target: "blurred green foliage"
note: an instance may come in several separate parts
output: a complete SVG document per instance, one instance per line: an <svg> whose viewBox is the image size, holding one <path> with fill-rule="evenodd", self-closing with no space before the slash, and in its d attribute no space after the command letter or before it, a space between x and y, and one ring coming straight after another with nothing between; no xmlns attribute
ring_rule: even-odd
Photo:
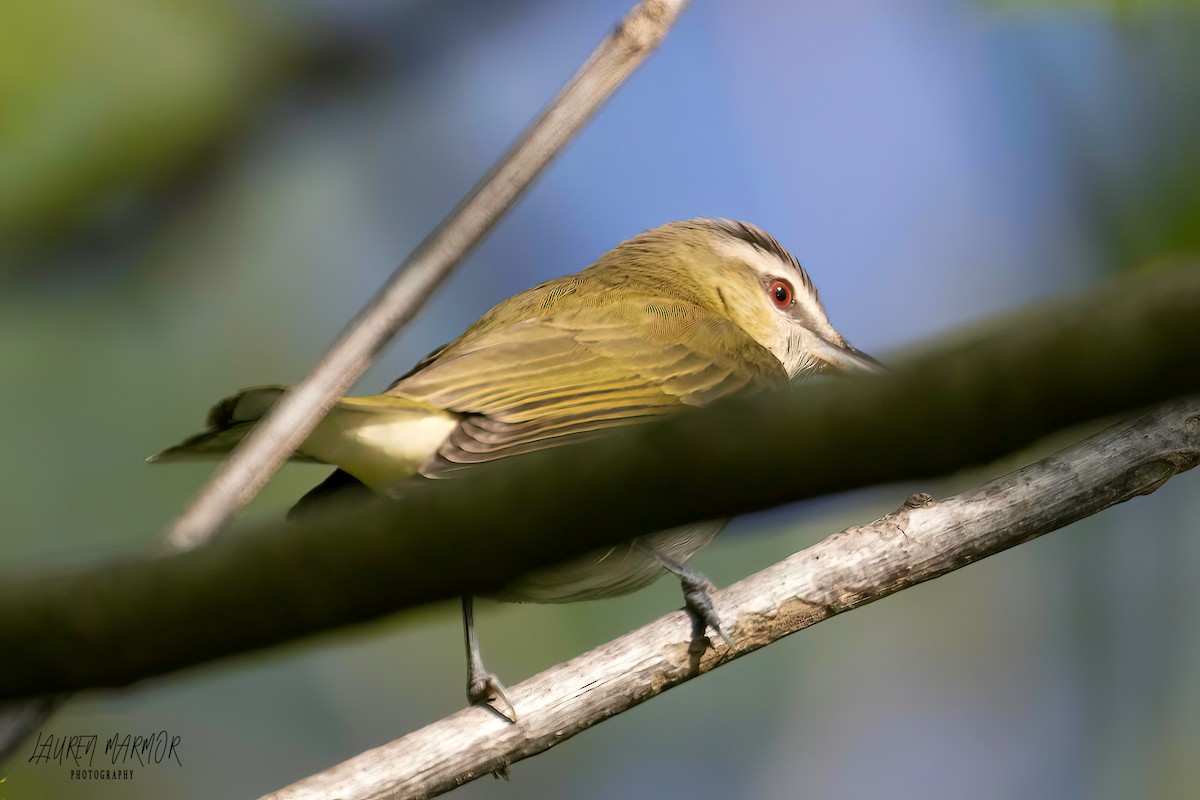
<svg viewBox="0 0 1200 800"><path fill-rule="evenodd" d="M0 237L9 247L36 244L83 223L122 212L122 206L174 175L195 166L197 159L238 126L288 57L288 36L280 25L266 26L236 0L198 3L187 0L43 0L0 4Z"/></svg>

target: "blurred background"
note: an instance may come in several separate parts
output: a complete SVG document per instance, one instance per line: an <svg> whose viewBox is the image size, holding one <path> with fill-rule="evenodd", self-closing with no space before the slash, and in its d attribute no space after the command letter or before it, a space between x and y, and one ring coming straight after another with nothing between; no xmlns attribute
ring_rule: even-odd
<svg viewBox="0 0 1200 800"><path fill-rule="evenodd" d="M145 550L207 477L207 465L150 467L142 459L198 429L209 403L245 385L297 381L392 269L449 210L624 12L630 0L512 1L49 0L0 4L0 443L0 575L90 563ZM666 221L704 215L748 219L771 231L809 267L835 324L858 346L880 357L991 314L1096 285L1116 272L1200 251L1200 18L1195 3L698 0L656 55L613 100L360 382L371 393L509 294L586 265L621 240ZM511 784L485 778L455 792L458 798L663 797L1179 798L1200 796L1200 505L1196 475L1183 475L1150 496L811 630L676 689L512 769ZM1 769L0 797L254 797L451 714L465 703L458 608L450 603L113 692L76 698L44 728L54 734L169 731L181 736L182 766L145 768L127 783L71 783L65 768L14 762ZM484 605L478 613L488 665L511 684L679 607L678 586L668 580L628 598L558 607ZM831 533L895 508L913 489L948 495L1036 458L1036 451L937 483L884 487L744 518L694 562L723 586ZM247 516L275 519L326 470L293 465L272 482Z"/></svg>

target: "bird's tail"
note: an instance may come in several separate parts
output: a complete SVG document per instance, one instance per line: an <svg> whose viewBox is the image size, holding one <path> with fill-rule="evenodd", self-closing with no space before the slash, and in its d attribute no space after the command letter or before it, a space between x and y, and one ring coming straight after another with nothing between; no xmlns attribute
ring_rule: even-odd
<svg viewBox="0 0 1200 800"><path fill-rule="evenodd" d="M231 451L278 400L287 388L280 386L261 386L243 390L218 402L209 410L206 421L207 430L186 439L148 458L149 463L218 459ZM293 458L297 460L314 460L297 452Z"/></svg>
<svg viewBox="0 0 1200 800"><path fill-rule="evenodd" d="M337 465L372 488L385 488L415 473L423 462L435 454L461 417L418 400L390 395L342 398L292 456L291 460ZM278 400L285 390L282 386L265 386L246 389L217 403L208 413L207 429L149 458L152 463L218 459L230 452Z"/></svg>

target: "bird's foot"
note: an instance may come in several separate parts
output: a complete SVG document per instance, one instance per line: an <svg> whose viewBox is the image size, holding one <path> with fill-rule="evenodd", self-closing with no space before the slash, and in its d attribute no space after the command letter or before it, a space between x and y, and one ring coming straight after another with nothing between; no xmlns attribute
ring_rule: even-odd
<svg viewBox="0 0 1200 800"><path fill-rule="evenodd" d="M503 685L492 673L481 671L469 676L467 691L468 700L473 705L483 705L510 722L515 723L519 717Z"/></svg>
<svg viewBox="0 0 1200 800"><path fill-rule="evenodd" d="M679 575L685 601L685 606L698 629L698 637L704 637L706 629L710 628L718 635L729 649L733 650L735 646L732 639L723 628L719 615L715 611L710 595L715 589L712 583L700 573L686 575Z"/></svg>
<svg viewBox="0 0 1200 800"><path fill-rule="evenodd" d="M710 595L716 589L709 579L702 573L680 562L657 550L643 545L646 550L658 560L661 565L679 579L685 599L685 607L693 621L692 648L689 648L696 657L703 654L706 644L710 643L705 631L710 628L717 634L731 651L735 649L734 642L724 629L719 616L715 611Z"/></svg>

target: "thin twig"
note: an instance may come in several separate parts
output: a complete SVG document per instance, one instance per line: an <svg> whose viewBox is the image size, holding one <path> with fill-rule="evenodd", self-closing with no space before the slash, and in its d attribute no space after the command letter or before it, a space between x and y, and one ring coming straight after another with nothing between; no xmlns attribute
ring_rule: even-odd
<svg viewBox="0 0 1200 800"><path fill-rule="evenodd" d="M823 620L965 566L1161 486L1169 478L1200 463L1200 397L1169 403L1134 421L1118 425L1060 453L966 493L936 502L927 495L914 495L896 511L875 522L843 531L714 595L713 599L737 646L734 652L718 643L699 656L689 653L691 624L685 612L673 613L508 689L521 718L512 724L481 708L469 708L267 796L265 800L424 798L434 796L545 750L672 687Z"/></svg>
<svg viewBox="0 0 1200 800"><path fill-rule="evenodd" d="M691 0L645 0L637 5L601 44L518 141L431 234L402 263L366 307L352 321L309 375L293 387L210 478L189 508L176 520L165 537L167 545L178 550L193 547L209 539L236 511L250 501L319 422L339 396L345 393L399 328L409 321L443 280L523 194L557 154L630 74L652 53Z"/></svg>

